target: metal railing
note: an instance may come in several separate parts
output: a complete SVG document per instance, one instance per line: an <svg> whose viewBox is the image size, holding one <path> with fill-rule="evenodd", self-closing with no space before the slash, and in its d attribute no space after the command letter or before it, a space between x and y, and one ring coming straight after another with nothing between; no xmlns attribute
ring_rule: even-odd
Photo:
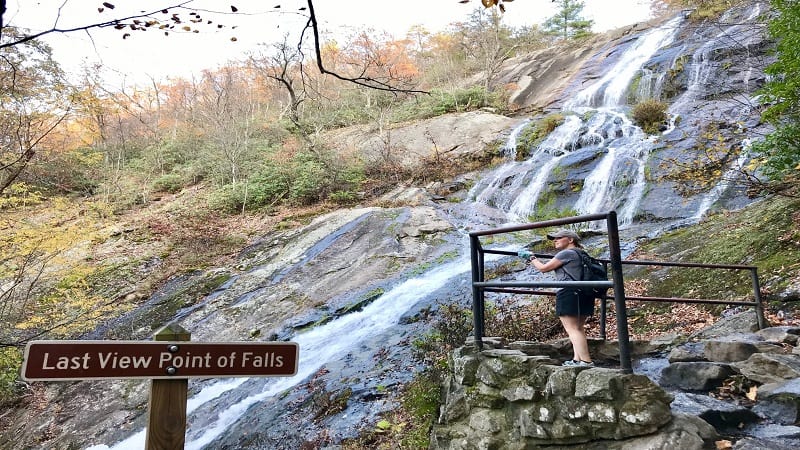
<svg viewBox="0 0 800 450"><path fill-rule="evenodd" d="M538 290L533 288L589 287L612 288L616 311L617 335L619 343L620 369L628 373L632 372L626 300L680 303L698 303L755 306L759 329L766 327L756 266L646 261L622 260L616 211L606 213L564 218L470 233L470 242L472 274L474 331L475 344L479 349L483 349L483 342L485 318L485 292L491 292L536 295L555 295L555 292ZM485 254L511 255L516 256L518 252L483 248L480 238L514 232L595 221L605 220L608 238L609 259L598 259L611 269L611 281L549 281L539 280L526 282L510 281L485 281ZM754 290L754 302L743 301L662 297L625 296L622 265L668 266L750 271ZM607 311L606 304L607 296L600 301L600 337L605 340ZM552 255L534 254L538 257L552 257Z"/></svg>

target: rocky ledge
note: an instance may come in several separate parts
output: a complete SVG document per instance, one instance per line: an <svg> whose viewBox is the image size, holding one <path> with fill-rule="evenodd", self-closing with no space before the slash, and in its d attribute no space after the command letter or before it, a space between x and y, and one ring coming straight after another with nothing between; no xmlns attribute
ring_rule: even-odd
<svg viewBox="0 0 800 450"><path fill-rule="evenodd" d="M626 373L617 368L618 344L611 341L591 340L590 347L599 367L564 367L559 364L571 354L568 342L506 342L498 338L484 338L484 349L480 352L471 341L453 352L450 359L451 375L444 385L442 406L431 436L431 449L637 449L676 448L685 449L726 448L740 450L770 449L775 450L800 448L800 328L780 327L756 330L754 313L743 313L722 320L712 327L688 337L673 336L649 342L634 342L631 350L638 362L646 361L650 369Z"/></svg>

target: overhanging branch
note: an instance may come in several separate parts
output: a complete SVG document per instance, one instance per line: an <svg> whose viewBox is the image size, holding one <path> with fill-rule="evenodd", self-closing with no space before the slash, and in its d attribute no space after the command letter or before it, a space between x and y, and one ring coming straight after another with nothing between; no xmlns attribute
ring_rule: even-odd
<svg viewBox="0 0 800 450"><path fill-rule="evenodd" d="M103 22L78 27L62 29L53 27L53 28L34 34L22 36L17 39L4 43L0 43L0 49L10 47L27 42L52 33L66 33L78 31L87 31L92 29L109 27L118 25L125 21L149 17L169 9L180 8L192 1L187 0L172 6L162 8L146 13L119 18ZM0 0L0 34L4 25L3 18L5 11L5 0Z"/></svg>
<svg viewBox="0 0 800 450"><path fill-rule="evenodd" d="M314 9L313 0L307 0L309 12L309 20L305 27L301 36L301 41L306 29L311 28L313 35L314 47L317 66L320 73L330 75L340 80L353 83L364 87L398 94L402 93L413 94L429 94L429 92L420 90L399 88L388 83L368 76L347 77L326 69L323 64L317 20Z"/></svg>

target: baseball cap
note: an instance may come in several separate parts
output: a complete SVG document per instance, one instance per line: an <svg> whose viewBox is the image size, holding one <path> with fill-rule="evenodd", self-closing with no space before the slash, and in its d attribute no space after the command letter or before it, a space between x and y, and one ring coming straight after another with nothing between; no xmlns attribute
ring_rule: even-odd
<svg viewBox="0 0 800 450"><path fill-rule="evenodd" d="M580 240L580 236L575 232L570 230L564 229L560 229L556 231L547 234L547 238L551 240L563 237L567 237L572 238L576 242Z"/></svg>

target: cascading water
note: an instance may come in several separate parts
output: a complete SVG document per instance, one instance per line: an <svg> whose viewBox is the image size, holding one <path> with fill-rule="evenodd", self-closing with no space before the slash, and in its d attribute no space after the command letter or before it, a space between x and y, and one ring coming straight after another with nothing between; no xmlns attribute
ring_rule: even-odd
<svg viewBox="0 0 800 450"><path fill-rule="evenodd" d="M719 82L712 77L716 72L716 68L711 62L711 56L714 51L725 46L726 41L736 41L737 45L747 48L758 39L758 35L751 23L763 12L763 7L760 3L756 3L751 6L747 16L744 20L732 18L733 11L728 11L721 18L719 22L735 24L717 33L692 53L687 88L677 100L670 106L669 110L671 117L670 128L663 134L667 135L674 130L674 124L677 118L691 108L709 92L709 86ZM687 223L699 221L725 192L729 187L734 179L741 173L743 167L749 158L750 140L746 138L742 143L742 149L737 159L720 179L715 186L704 195L695 213L688 219ZM742 70L742 82L748 87L753 71L753 66L748 66L746 70ZM741 115L746 115L748 108L744 107Z"/></svg>
<svg viewBox="0 0 800 450"><path fill-rule="evenodd" d="M485 181L479 182L473 187L467 197L473 199L481 203L488 203L493 195L504 190L504 183L509 179L516 179L515 177L526 170L523 164L519 164L515 163L517 147L517 138L522 131L528 124L531 120L527 119L512 130L502 148L504 157L509 161L501 165L495 172L495 176L491 177L486 177Z"/></svg>
<svg viewBox="0 0 800 450"><path fill-rule="evenodd" d="M718 80L711 80L712 75L716 73L716 68L712 62L711 54L716 50L725 47L725 41L736 40L738 45L748 46L750 42L757 36L757 31L753 30L751 23L762 12L762 5L755 3L752 8L748 17L738 24L726 28L707 39L705 43L693 52L689 66L689 78L686 91L670 106L670 111L674 114L680 113L704 95L708 95L708 85ZM735 22L732 16L733 10L725 13L720 19L721 23Z"/></svg>
<svg viewBox="0 0 800 450"><path fill-rule="evenodd" d="M247 412L248 407L284 392L305 380L326 364L339 359L366 341L374 338L398 323L401 317L423 298L468 273L471 267L469 259L464 256L435 268L418 277L406 280L381 296L361 311L355 312L295 336L291 341L299 343L298 373L292 377L278 378L249 378L223 379L211 383L187 401L187 412L190 416L185 449L202 449L221 435ZM110 447L101 443L86 450L138 450L143 449L147 430L141 430L128 438ZM498 255L488 255L487 261L497 259Z"/></svg>
<svg viewBox="0 0 800 450"><path fill-rule="evenodd" d="M529 185L520 191L516 189L510 189L502 204L513 218L524 221L533 209L548 177L552 170L566 153L574 150L582 124L581 120L577 116L571 115L566 117L564 123L555 129L537 148L534 153L528 161L535 166L531 174L524 178L530 179Z"/></svg>
<svg viewBox="0 0 800 450"><path fill-rule="evenodd" d="M585 152L588 156L604 154L593 170L586 178L574 209L583 215L616 209L620 210L619 222L622 227L631 223L644 190L646 161L653 144L643 132L628 119L622 107L625 103L625 93L637 71L661 48L674 40L683 18L677 17L661 27L648 31L631 43L605 75L593 84L573 94L564 104L564 110L575 112L567 115L563 124L558 127L537 146L525 162L508 163L488 177L494 181L486 185L476 185L472 197L477 201L506 211L510 221L524 221L535 212L544 187L555 171L570 153ZM596 103L602 104L595 110Z"/></svg>
<svg viewBox="0 0 800 450"><path fill-rule="evenodd" d="M188 413L194 413L187 434L186 449L201 449L223 433L245 413L248 407L284 391L302 382L325 364L335 360L348 353L362 342L379 334L398 322L401 316L417 303L424 294L436 291L457 276L467 273L471 269L469 260L461 258L436 268L419 277L407 280L388 292L359 312L355 312L296 336L293 340L299 344L298 373L292 377L273 379L247 379L223 380L212 383L188 401ZM144 447L145 429L110 448L118 450L138 450ZM248 382L248 394L241 400L241 393L229 395L230 399L225 401L225 396ZM108 449L106 445L97 445L89 450Z"/></svg>
<svg viewBox="0 0 800 450"><path fill-rule="evenodd" d="M573 110L579 107L601 106L612 108L625 104L625 96L631 81L644 64L660 49L668 45L674 40L683 18L677 17L667 23L644 34L633 42L616 63L604 76L587 88L580 91L564 104L564 109Z"/></svg>

